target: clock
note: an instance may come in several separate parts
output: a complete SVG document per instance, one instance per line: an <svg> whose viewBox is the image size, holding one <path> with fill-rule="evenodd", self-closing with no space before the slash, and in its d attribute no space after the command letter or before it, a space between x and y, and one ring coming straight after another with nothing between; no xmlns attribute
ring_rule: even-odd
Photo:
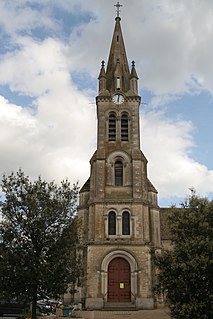
<svg viewBox="0 0 213 319"><path fill-rule="evenodd" d="M124 103L125 99L124 99L123 95L119 94L115 94L117 95L114 95L112 99L113 103L117 104L121 104Z"/></svg>

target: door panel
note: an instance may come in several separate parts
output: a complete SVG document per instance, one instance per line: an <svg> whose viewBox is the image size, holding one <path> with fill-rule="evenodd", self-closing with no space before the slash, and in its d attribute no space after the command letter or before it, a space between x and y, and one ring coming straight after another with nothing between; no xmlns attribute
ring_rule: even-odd
<svg viewBox="0 0 213 319"><path fill-rule="evenodd" d="M131 300L131 282L130 277L131 279L130 268L129 264L125 259L121 258L114 258L110 263L108 267L108 302L130 302Z"/></svg>

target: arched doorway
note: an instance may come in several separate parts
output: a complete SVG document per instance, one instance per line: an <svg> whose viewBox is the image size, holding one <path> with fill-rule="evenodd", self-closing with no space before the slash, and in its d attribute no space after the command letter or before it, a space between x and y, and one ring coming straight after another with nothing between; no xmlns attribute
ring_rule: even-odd
<svg viewBox="0 0 213 319"><path fill-rule="evenodd" d="M108 268L108 302L130 302L131 300L131 275L130 266L128 262L128 261L123 258L117 257L119 258L115 258L109 263Z"/></svg>

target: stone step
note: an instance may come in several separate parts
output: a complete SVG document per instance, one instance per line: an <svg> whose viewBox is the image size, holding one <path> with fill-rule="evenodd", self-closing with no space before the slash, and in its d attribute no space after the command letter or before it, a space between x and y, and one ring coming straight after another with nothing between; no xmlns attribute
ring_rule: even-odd
<svg viewBox="0 0 213 319"><path fill-rule="evenodd" d="M103 310L106 311L123 311L121 310L128 311L137 311L137 310L134 304L129 302L121 303L112 302L108 302L106 303L105 304Z"/></svg>

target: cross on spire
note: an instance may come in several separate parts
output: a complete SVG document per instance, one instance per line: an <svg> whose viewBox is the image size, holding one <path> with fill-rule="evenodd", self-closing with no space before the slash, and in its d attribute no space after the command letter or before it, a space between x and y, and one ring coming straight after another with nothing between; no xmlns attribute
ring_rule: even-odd
<svg viewBox="0 0 213 319"><path fill-rule="evenodd" d="M116 13L117 11L117 17L121 16L120 15L120 7L122 7L122 6L119 2L119 0L116 5L113 5L117 8Z"/></svg>

